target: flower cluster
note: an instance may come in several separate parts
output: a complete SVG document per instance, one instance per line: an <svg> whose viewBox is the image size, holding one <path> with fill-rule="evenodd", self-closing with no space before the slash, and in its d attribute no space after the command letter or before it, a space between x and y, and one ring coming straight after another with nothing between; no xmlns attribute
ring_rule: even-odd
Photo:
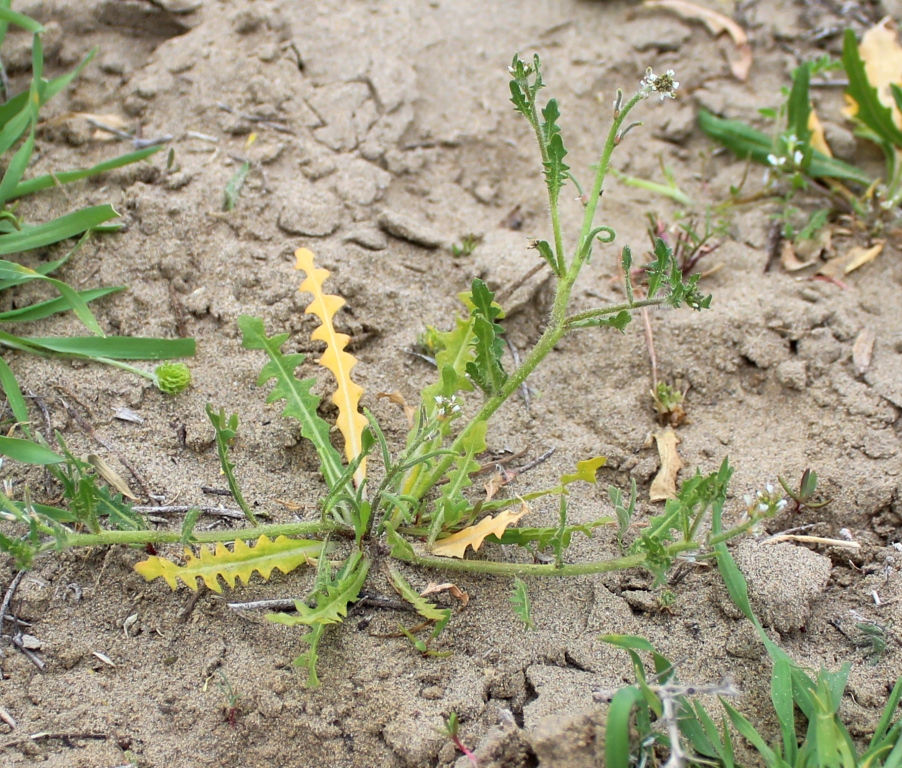
<svg viewBox="0 0 902 768"><path fill-rule="evenodd" d="M771 517L782 511L787 505L787 500L778 494L773 484L768 483L763 491L757 491L754 496L748 494L743 497L746 504L746 509L741 518L741 523L756 521L749 532L755 535L761 532L760 520Z"/></svg>
<svg viewBox="0 0 902 768"><path fill-rule="evenodd" d="M655 92L660 95L661 100L667 97L672 98L676 98L675 93L679 86L679 82L675 81L675 74L674 70L668 70L664 75L655 75L651 67L647 68L645 77L639 82L646 98L650 93Z"/></svg>
<svg viewBox="0 0 902 768"><path fill-rule="evenodd" d="M791 158L793 167L798 168L802 165L804 158L804 154L802 150L797 148L802 144L794 133L789 135L782 137L782 143L785 148L785 154L768 154L767 159L768 163L775 168L782 169L786 164L789 158Z"/></svg>
<svg viewBox="0 0 902 768"><path fill-rule="evenodd" d="M453 419L461 415L462 411L459 399L454 395L448 397L437 395L433 398L436 404L436 415L439 420Z"/></svg>

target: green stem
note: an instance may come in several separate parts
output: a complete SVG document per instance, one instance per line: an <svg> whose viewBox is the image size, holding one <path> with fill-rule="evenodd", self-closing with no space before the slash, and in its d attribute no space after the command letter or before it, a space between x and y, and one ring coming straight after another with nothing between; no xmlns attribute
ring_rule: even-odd
<svg viewBox="0 0 902 768"><path fill-rule="evenodd" d="M595 182L586 202L586 208L578 246L575 257L569 269L568 278L572 274L574 281L587 257L592 244L586 241L593 227L595 214L600 200L603 185L610 164L610 160L614 150L619 143L619 131L625 119L629 113L646 95L644 90L640 90L627 102L615 116L601 155L595 178Z"/></svg>
<svg viewBox="0 0 902 768"><path fill-rule="evenodd" d="M590 310L570 316L565 321L568 329L581 322L591 319L619 313L621 311L653 306L659 306L665 303L666 298L658 297L660 298L644 299Z"/></svg>
<svg viewBox="0 0 902 768"><path fill-rule="evenodd" d="M260 526L253 528L192 533L188 542L201 544L242 540L256 539L263 535L274 537L281 535L288 536L335 533L353 535L353 531L333 523L316 521L309 522L269 525ZM183 540L179 531L163 531L137 530L135 531L105 531L95 534L67 534L63 543L65 547L79 547L102 546L117 544L146 544L177 543ZM57 541L47 543L46 549L54 549Z"/></svg>
<svg viewBox="0 0 902 768"><path fill-rule="evenodd" d="M566 311L574 284L591 248L591 243L587 242L592 226L603 182L608 170L611 155L618 142L618 135L621 125L632 108L645 97L644 91L640 91L622 107L613 120L597 169L595 181L587 205L578 250L569 268L558 280L553 308L546 329L523 363L509 378L498 394L487 399L479 411L462 430L452 444L450 449L456 454L460 454L464 443L475 424L489 419L502 404L515 392L569 330ZM420 477L410 494L419 500L436 485L452 464L454 456L450 455L443 458L425 477ZM533 126L537 132L537 139L542 147L543 160L548 158L542 142L541 129L536 116ZM552 213L555 208L552 198Z"/></svg>

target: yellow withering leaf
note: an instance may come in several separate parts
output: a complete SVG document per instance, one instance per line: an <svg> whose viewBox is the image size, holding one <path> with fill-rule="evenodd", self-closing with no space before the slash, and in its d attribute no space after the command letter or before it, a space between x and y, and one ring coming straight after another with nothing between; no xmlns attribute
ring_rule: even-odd
<svg viewBox="0 0 902 768"><path fill-rule="evenodd" d="M153 556L135 565L135 570L148 581L162 577L174 591L181 579L191 590L197 591L196 579L200 577L208 588L217 593L222 593L221 576L232 589L239 578L247 585L253 572L257 571L264 579L268 579L275 568L286 574L320 555L324 546L322 542L296 539L280 536L273 541L264 535L258 539L255 546L251 547L240 539L235 541L233 550L227 549L223 543L217 543L214 551L206 547L201 547L199 557L195 557L190 548L185 548L186 565L180 566L162 557Z"/></svg>
<svg viewBox="0 0 902 768"><path fill-rule="evenodd" d="M896 105L890 87L893 83L902 86L902 47L899 43L897 27L892 18L887 16L866 32L863 36L859 45L859 54L863 61L868 81L877 91L879 100L892 111L894 123L902 129L902 115ZM858 112L858 104L846 94L847 107L842 110L846 116L853 117Z"/></svg>
<svg viewBox="0 0 902 768"><path fill-rule="evenodd" d="M314 255L309 249L301 248L296 251L296 269L304 271L306 277L298 290L312 294L314 298L304 313L317 315L322 324L311 334L311 339L326 342L326 350L318 362L332 372L336 380L337 387L331 401L339 408L336 424L345 441L345 452L348 462L352 461L362 452L362 434L368 422L364 415L359 412L359 400L364 390L351 379L351 371L357 362L356 358L344 350L350 339L347 335L336 332L332 320L335 314L346 303L341 297L323 293L322 285L331 272L314 266ZM366 464L364 460L355 474L355 483L360 484L366 475Z"/></svg>
<svg viewBox="0 0 902 768"><path fill-rule="evenodd" d="M494 517L486 517L478 523L445 538L439 540L433 545L432 553L439 556L446 557L464 558L467 547L472 547L475 552L481 547L485 538L490 535L501 536L509 526L516 522L530 510L526 504L522 504L520 511L515 513L509 510L505 510Z"/></svg>
<svg viewBox="0 0 902 768"><path fill-rule="evenodd" d="M661 462L661 468L651 484L650 493L650 501L660 501L675 498L677 494L676 483L677 475L683 465L677 450L679 439L672 428L668 427L664 430L654 434Z"/></svg>
<svg viewBox="0 0 902 768"><path fill-rule="evenodd" d="M644 6L650 8L663 8L671 11L683 18L689 20L696 20L702 22L714 36L726 32L730 36L737 50L739 57L730 61L730 67L733 74L736 78L743 81L747 79L752 63L752 51L746 32L732 19L720 13L698 5L688 0L645 0Z"/></svg>
<svg viewBox="0 0 902 768"><path fill-rule="evenodd" d="M809 114L808 129L812 132L809 141L812 148L829 157L833 156L832 152L826 140L823 127L815 110L813 108Z"/></svg>

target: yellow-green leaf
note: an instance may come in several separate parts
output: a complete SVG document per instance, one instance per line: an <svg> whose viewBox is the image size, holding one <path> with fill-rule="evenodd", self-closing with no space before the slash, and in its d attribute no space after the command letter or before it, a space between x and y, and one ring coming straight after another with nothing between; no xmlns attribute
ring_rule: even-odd
<svg viewBox="0 0 902 768"><path fill-rule="evenodd" d="M362 452L362 434L368 423L364 415L359 412L359 400L364 390L351 379L351 371L357 362L356 358L345 350L349 337L336 331L332 322L334 315L346 303L341 297L325 294L322 288L324 282L331 272L314 266L314 253L302 247L296 251L296 269L304 271L307 276L298 290L311 293L314 298L304 313L317 315L322 324L311 334L311 339L326 342L326 350L318 362L332 372L338 385L331 401L338 407L337 427L345 439L345 452L348 462L352 461ZM364 459L354 476L358 486L366 475L366 463Z"/></svg>
<svg viewBox="0 0 902 768"><path fill-rule="evenodd" d="M240 539L235 541L233 550L229 550L221 543L216 544L215 550L201 546L199 557L195 557L189 548L185 548L186 565L180 566L164 558L153 556L135 565L135 570L148 581L162 577L173 590L177 589L179 579L191 589L197 591L196 579L200 577L208 588L220 594L223 589L217 577L222 577L229 586L234 588L237 578L247 584L253 572L257 571L264 579L268 579L275 568L286 574L318 557L322 551L323 542L296 539L280 536L273 541L264 535L258 539L256 546L250 547Z"/></svg>
<svg viewBox="0 0 902 768"><path fill-rule="evenodd" d="M606 457L595 457L590 459L577 462L577 471L572 474L563 475L561 478L561 485L565 486L577 481L581 481L594 484L596 481L596 473L606 462Z"/></svg>
<svg viewBox="0 0 902 768"><path fill-rule="evenodd" d="M439 556L448 557L464 558L466 549L471 546L474 551L478 551L487 536L494 535L500 538L508 527L516 522L528 512L529 508L523 503L519 512L503 511L494 517L486 517L478 523L436 542L432 548L432 553Z"/></svg>

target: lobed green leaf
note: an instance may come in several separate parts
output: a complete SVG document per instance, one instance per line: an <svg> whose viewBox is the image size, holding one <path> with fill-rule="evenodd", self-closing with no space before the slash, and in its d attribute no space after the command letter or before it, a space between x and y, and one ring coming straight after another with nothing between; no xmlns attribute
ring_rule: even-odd
<svg viewBox="0 0 902 768"><path fill-rule="evenodd" d="M272 379L276 379L276 385L267 398L267 403L285 400L283 415L296 419L300 423L302 435L313 443L320 460L320 470L331 489L339 483L344 471L340 455L332 445L329 437L330 425L317 414L320 398L310 392L317 381L313 378L298 381L293 372L306 359L303 354L282 355L281 346L288 340L289 334L280 334L273 337L266 337L263 320L245 315L238 318L238 323L243 335L242 346L247 349L265 351L270 359L262 369L256 384L260 387Z"/></svg>

